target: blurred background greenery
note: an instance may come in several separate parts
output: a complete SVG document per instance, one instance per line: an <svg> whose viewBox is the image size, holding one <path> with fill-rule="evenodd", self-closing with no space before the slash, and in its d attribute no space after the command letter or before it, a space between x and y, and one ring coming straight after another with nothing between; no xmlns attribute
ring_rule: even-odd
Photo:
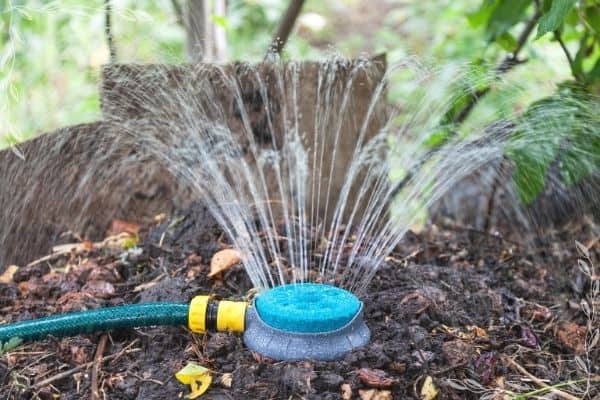
<svg viewBox="0 0 600 400"><path fill-rule="evenodd" d="M104 31L105 3L99 0L0 0L0 94L0 147L23 141L38 134L67 125L99 119L98 81L101 65L111 60ZM290 59L316 59L333 52L349 57L386 52L391 64L413 55L438 67L443 73L473 62L495 64L508 53L513 42L503 33L497 37L489 37L490 26L476 20L488 5L498 2L487 0L440 0L436 1L404 0L307 0L283 55ZM185 31L177 16L173 0L113 0L112 25L118 62L185 62ZM522 88L514 101L504 102L502 90L493 90L478 106L473 118L479 113L502 112L502 108L519 109L536 99L550 94L558 83L571 76L569 63L550 34L535 40L533 35L520 55L528 60L527 65L514 68L506 75L506 80ZM283 0L228 0L226 15L213 15L211 19L225 29L227 39L226 60L256 61L262 59L288 2ZM399 78L390 84L390 101L401 104L415 88L411 80ZM526 20L525 11L506 26L507 34L521 30Z"/></svg>

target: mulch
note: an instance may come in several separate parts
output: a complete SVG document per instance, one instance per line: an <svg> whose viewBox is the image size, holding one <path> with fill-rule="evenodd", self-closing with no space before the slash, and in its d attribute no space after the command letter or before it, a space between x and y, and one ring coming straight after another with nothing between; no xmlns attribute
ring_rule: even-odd
<svg viewBox="0 0 600 400"><path fill-rule="evenodd" d="M355 399L370 400L401 399L497 399L542 396L553 391L551 398L600 398L600 345L592 343L594 331L600 330L600 315L589 315L593 305L600 314L600 301L589 297L598 276L586 275L577 262L582 258L574 239L580 240L594 261L600 253L594 231L584 224L536 240L509 241L499 236L460 227L430 227L418 233L410 232L371 282L364 299L366 321L372 332L372 342L336 362L281 362L270 360L245 348L239 335L224 333L193 335L184 327L153 327L46 340L17 346L0 356L0 399L183 399L190 391L176 380L174 374L191 360L210 369L214 380L203 399ZM184 213L139 231L140 244L133 248L129 238L94 244L84 242L20 268L0 282L0 320L8 322L51 314L135 302L166 301L187 301L197 294L213 294L221 298L244 299L253 287L241 266L235 266L217 276L209 277L211 255L228 245L224 236L202 206L196 205ZM119 223L120 231L137 230L134 224Z"/></svg>

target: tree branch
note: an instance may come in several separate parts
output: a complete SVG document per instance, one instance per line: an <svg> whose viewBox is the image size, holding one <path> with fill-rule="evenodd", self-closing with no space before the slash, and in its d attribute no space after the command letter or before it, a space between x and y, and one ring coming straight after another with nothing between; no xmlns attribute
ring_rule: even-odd
<svg viewBox="0 0 600 400"><path fill-rule="evenodd" d="M187 0L186 5L184 21L184 25L186 30L186 51L189 59L193 62L200 62L212 59L212 42L211 31L209 27L207 3L205 0Z"/></svg>
<svg viewBox="0 0 600 400"><path fill-rule="evenodd" d="M183 11L180 4L178 0L171 0L171 2L176 18L177 23L181 26L185 27Z"/></svg>
<svg viewBox="0 0 600 400"><path fill-rule="evenodd" d="M111 0L104 0L105 10L105 34L110 55L110 62L112 63L116 62L117 54L112 28L111 16L112 10Z"/></svg>
<svg viewBox="0 0 600 400"><path fill-rule="evenodd" d="M286 43L303 6L305 0L291 0L289 5L284 14L280 22L276 32L272 40L267 53L267 56L273 53L280 54Z"/></svg>
<svg viewBox="0 0 600 400"><path fill-rule="evenodd" d="M518 57L528 39L536 25L541 15L540 9L537 6L534 14L527 23L525 27L519 36L516 46L512 53L504 58L500 64L498 64L494 70L494 75L497 78L505 74L511 70L517 65L524 63L525 61L519 59ZM472 93L468 101L452 120L452 123L456 124L460 124L464 122L470 114L477 102L491 90L491 85Z"/></svg>

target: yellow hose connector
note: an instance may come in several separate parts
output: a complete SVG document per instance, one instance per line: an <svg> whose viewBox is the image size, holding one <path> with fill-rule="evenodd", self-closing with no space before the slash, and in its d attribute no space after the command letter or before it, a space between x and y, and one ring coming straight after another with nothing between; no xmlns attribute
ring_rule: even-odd
<svg viewBox="0 0 600 400"><path fill-rule="evenodd" d="M217 330L220 331L244 332L245 326L245 315L248 304L246 302L220 301L219 303L217 315Z"/></svg>
<svg viewBox="0 0 600 400"><path fill-rule="evenodd" d="M243 332L245 328L245 315L248 304L246 302L224 301L212 301L210 296L196 296L191 300L188 316L188 326L191 331L197 333L205 333L208 331L222 331Z"/></svg>
<svg viewBox="0 0 600 400"><path fill-rule="evenodd" d="M200 333L206 333L207 330L206 325L206 315L210 296L196 296L191 300L188 316L188 325L189 329L193 332Z"/></svg>

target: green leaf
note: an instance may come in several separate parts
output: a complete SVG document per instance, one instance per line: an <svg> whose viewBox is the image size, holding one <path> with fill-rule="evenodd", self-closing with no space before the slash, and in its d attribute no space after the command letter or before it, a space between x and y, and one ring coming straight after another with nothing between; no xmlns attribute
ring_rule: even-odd
<svg viewBox="0 0 600 400"><path fill-rule="evenodd" d="M450 136L450 130L446 128L442 127L440 129L433 132L422 144L428 148L434 149L442 145L447 141Z"/></svg>
<svg viewBox="0 0 600 400"><path fill-rule="evenodd" d="M489 17L486 29L488 40L493 41L507 32L515 25L523 19L525 12L533 0L501 0L496 6Z"/></svg>
<svg viewBox="0 0 600 400"><path fill-rule="evenodd" d="M539 21L538 30L536 38L538 38L549 32L557 30L562 24L566 16L571 10L576 2L576 0L553 0L549 11L543 14Z"/></svg>
<svg viewBox="0 0 600 400"><path fill-rule="evenodd" d="M211 17L211 21L216 25L224 29L227 29L228 27L228 22L226 17L221 15L212 15Z"/></svg>
<svg viewBox="0 0 600 400"><path fill-rule="evenodd" d="M9 351L15 348L21 344L23 342L21 338L17 337L13 337L6 342L0 342L0 355L4 354Z"/></svg>
<svg viewBox="0 0 600 400"><path fill-rule="evenodd" d="M584 14L587 25L592 28L593 31L596 36L600 36L600 6L593 5L586 8Z"/></svg>
<svg viewBox="0 0 600 400"><path fill-rule="evenodd" d="M486 24L492 12L497 6L497 1L493 0L485 0L483 2L478 10L467 14L466 18L472 28L478 28Z"/></svg>
<svg viewBox="0 0 600 400"><path fill-rule="evenodd" d="M500 36L496 41L502 48L508 52L511 52L515 50L518 44L516 39L515 39L510 33L506 32Z"/></svg>
<svg viewBox="0 0 600 400"><path fill-rule="evenodd" d="M513 174L513 178L520 200L527 205L533 202L542 191L544 187L546 174L549 165L549 161L536 157L535 152L531 152L524 148L519 149L515 149L507 154L514 163L515 167Z"/></svg>
<svg viewBox="0 0 600 400"><path fill-rule="evenodd" d="M600 80L600 59L598 59L591 70L586 74L586 78L585 81L586 85L590 85L595 83Z"/></svg>

